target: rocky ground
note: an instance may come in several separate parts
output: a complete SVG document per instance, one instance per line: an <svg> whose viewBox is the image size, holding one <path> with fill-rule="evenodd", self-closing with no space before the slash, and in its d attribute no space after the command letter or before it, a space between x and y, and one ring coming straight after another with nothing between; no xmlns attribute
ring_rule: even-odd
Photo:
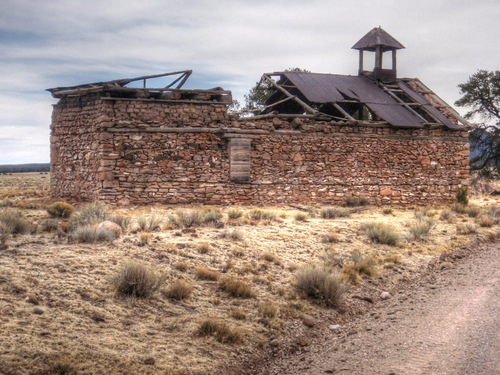
<svg viewBox="0 0 500 375"><path fill-rule="evenodd" d="M119 238L111 242L81 243L76 241L68 226L69 219L58 219L55 227L47 224L52 219L44 208L53 201L48 195L48 176L43 174L0 176L0 211L19 210L32 226L29 233L12 235L0 253L0 373L13 374L65 373L98 374L193 374L263 372L287 373L291 368L318 369L313 354L327 342L335 339L337 351L344 353L361 328L349 328L353 322L371 318L377 324L399 317L393 307L394 314L375 312L374 307L399 305L405 298L408 304L416 299L409 292L423 277L445 272L454 261L453 254L474 240L496 241L498 226L496 219L482 226L498 202L493 198L474 198L467 212L455 212L449 207L407 208L349 207L350 216L327 219L298 208L286 207L261 208L272 218L256 219L250 207L236 207L243 215L237 219L229 219L230 206L218 208L222 215L217 225L203 223L192 228L176 227L169 218L179 210L206 210L211 208L154 206L110 210L127 218L130 222ZM339 308L329 308L301 294L295 287L297 271L309 264L324 265L345 275L350 287ZM139 262L165 279L159 291L147 299L125 297L117 293L111 281L127 262ZM382 222L392 225L401 238L397 245L375 243L368 238L361 226L371 222ZM207 319L215 319L238 333L240 339L230 342L199 334L201 324ZM253 292L251 298L233 297L220 286L224 278L243 281ZM353 254L371 260L372 274L346 274L347 268L353 264ZM193 288L188 298L180 300L170 297L169 290L178 279L186 282ZM434 222L429 232L418 239L412 236L412 229L418 217ZM148 233L138 230L140 220L159 218L160 227ZM200 265L216 272L218 280L203 280L196 275ZM86 204L73 202L80 211Z"/></svg>

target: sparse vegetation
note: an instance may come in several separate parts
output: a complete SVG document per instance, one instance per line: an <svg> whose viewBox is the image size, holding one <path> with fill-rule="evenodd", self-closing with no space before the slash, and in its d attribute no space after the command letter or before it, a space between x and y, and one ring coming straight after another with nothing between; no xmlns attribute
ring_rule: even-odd
<svg viewBox="0 0 500 375"><path fill-rule="evenodd" d="M435 225L435 221L427 217L425 218L417 219L410 223L408 227L411 239L416 240L422 240L423 238L428 236L431 230Z"/></svg>
<svg viewBox="0 0 500 375"><path fill-rule="evenodd" d="M69 218L74 211L75 213L75 209L74 206L68 203L64 202L57 202L47 207L47 211L51 216L59 218Z"/></svg>
<svg viewBox="0 0 500 375"><path fill-rule="evenodd" d="M219 209L215 208L211 208L204 212L203 215L203 222L207 224L214 224L220 222L223 216Z"/></svg>
<svg viewBox="0 0 500 375"><path fill-rule="evenodd" d="M231 309L229 312L229 316L237 320L246 320L247 318L247 316L245 312L240 308L234 308L236 309Z"/></svg>
<svg viewBox="0 0 500 375"><path fill-rule="evenodd" d="M360 276L364 276L370 278L375 275L375 260L370 256L362 254L359 250L356 250L351 253L350 262L343 267L343 272L346 276L353 284L358 284Z"/></svg>
<svg viewBox="0 0 500 375"><path fill-rule="evenodd" d="M268 262L279 263L279 260L276 255L270 252L266 251L265 251L260 254L260 257Z"/></svg>
<svg viewBox="0 0 500 375"><path fill-rule="evenodd" d="M0 222L0 250L8 248L7 247L7 242L9 239L11 235L12 231L12 229L4 223L2 222Z"/></svg>
<svg viewBox="0 0 500 375"><path fill-rule="evenodd" d="M401 236L392 225L380 222L369 222L361 225L361 230L363 230L367 236L371 241L389 245L394 246L401 242Z"/></svg>
<svg viewBox="0 0 500 375"><path fill-rule="evenodd" d="M101 203L97 202L95 203L89 204L82 209L78 212L74 213L71 218L72 227L75 228L79 226L90 226L98 224L109 219L111 215L107 207Z"/></svg>
<svg viewBox="0 0 500 375"><path fill-rule="evenodd" d="M479 223L481 227L486 227L488 228L493 226L494 224L495 226L495 221L487 217L484 217L484 216L480 218Z"/></svg>
<svg viewBox="0 0 500 375"><path fill-rule="evenodd" d="M475 224L471 223L463 223L465 224L461 224L457 225L457 229L456 229L458 234L467 235L473 234L477 232L477 228Z"/></svg>
<svg viewBox="0 0 500 375"><path fill-rule="evenodd" d="M127 231L130 227L131 221L130 217L117 213L113 213L108 220L120 226L123 231Z"/></svg>
<svg viewBox="0 0 500 375"><path fill-rule="evenodd" d="M474 218L478 217L481 213L481 209L479 207L475 206L468 206L465 211L465 212L469 217Z"/></svg>
<svg viewBox="0 0 500 375"><path fill-rule="evenodd" d="M148 232L140 232L138 236L139 240L139 246L145 246L149 244L151 240L152 237L150 233Z"/></svg>
<svg viewBox="0 0 500 375"><path fill-rule="evenodd" d="M224 238L229 239L233 241L239 241L243 240L243 233L240 231L236 229L230 229L232 230L228 230L221 233L221 237Z"/></svg>
<svg viewBox="0 0 500 375"><path fill-rule="evenodd" d="M174 264L174 268L182 272L185 272L188 268L188 264L185 262L178 262Z"/></svg>
<svg viewBox="0 0 500 375"><path fill-rule="evenodd" d="M116 275L110 281L118 294L140 298L146 298L151 296L160 288L164 281L163 277L159 276L153 271L144 265L136 262L131 262L123 265Z"/></svg>
<svg viewBox="0 0 500 375"><path fill-rule="evenodd" d="M250 219L257 220L270 220L268 221L276 220L277 218L276 212L268 210L254 209L253 209L248 212L248 216Z"/></svg>
<svg viewBox="0 0 500 375"><path fill-rule="evenodd" d="M154 232L160 230L162 219L158 216L154 214L153 214L149 216L139 216L137 219L137 224L140 231L147 232Z"/></svg>
<svg viewBox="0 0 500 375"><path fill-rule="evenodd" d="M28 220L24 218L22 212L16 209L7 208L0 211L0 222L4 224L4 227L9 229L11 234L25 234L30 232L32 228L32 224Z"/></svg>
<svg viewBox="0 0 500 375"><path fill-rule="evenodd" d="M321 209L320 214L321 218L326 219L331 219L343 217L349 217L350 215L350 210L346 208L342 207L339 207L334 206L330 207L326 207Z"/></svg>
<svg viewBox="0 0 500 375"><path fill-rule="evenodd" d="M227 214L228 218L232 220L236 220L242 217L243 216L243 212L241 210L235 209L229 209L227 212Z"/></svg>
<svg viewBox="0 0 500 375"><path fill-rule="evenodd" d="M86 225L77 227L72 233L72 237L78 242L83 243L108 242L114 241L117 237L116 233L110 229L104 228L99 228L99 229L95 226Z"/></svg>
<svg viewBox="0 0 500 375"><path fill-rule="evenodd" d="M219 287L233 297L250 298L255 298L255 293L249 285L242 280L234 278L226 277L219 282Z"/></svg>
<svg viewBox="0 0 500 375"><path fill-rule="evenodd" d="M461 203L457 203L453 205L452 205L451 209L458 214L465 214L467 206Z"/></svg>
<svg viewBox="0 0 500 375"><path fill-rule="evenodd" d="M190 210L182 209L178 209L174 215L169 216L169 221L174 225L179 228L191 228L200 225L203 221L203 216L201 211L196 209Z"/></svg>
<svg viewBox="0 0 500 375"><path fill-rule="evenodd" d="M217 271L209 269L208 267L199 265L194 270L196 278L203 280L216 281L219 279L220 275Z"/></svg>
<svg viewBox="0 0 500 375"><path fill-rule="evenodd" d="M338 243L340 240L337 234L331 231L327 233L326 233L321 236L322 240L322 242L327 243Z"/></svg>
<svg viewBox="0 0 500 375"><path fill-rule="evenodd" d="M385 215L389 215L393 214L393 209L389 207L385 208L384 208L382 212Z"/></svg>
<svg viewBox="0 0 500 375"><path fill-rule="evenodd" d="M274 302L270 300L267 300L260 303L259 302L258 309L259 311L264 318L271 318L271 319L277 316L279 310L275 302Z"/></svg>
<svg viewBox="0 0 500 375"><path fill-rule="evenodd" d="M234 328L230 326L226 323L212 318L208 318L203 320L199 326L197 331L199 336L212 336L216 338L216 340L222 343L238 343L243 341L243 336L241 330Z"/></svg>
<svg viewBox="0 0 500 375"><path fill-rule="evenodd" d="M440 215L440 220L445 221L449 223L454 223L456 219L456 215L453 211L449 210L443 210Z"/></svg>
<svg viewBox="0 0 500 375"><path fill-rule="evenodd" d="M193 286L187 281L183 279L176 279L168 288L164 293L165 296L169 298L178 300L182 300L186 299L190 297L193 291Z"/></svg>
<svg viewBox="0 0 500 375"><path fill-rule="evenodd" d="M47 220L43 221L41 227L42 231L47 232L52 232L57 230L58 228L59 223L57 219L45 219Z"/></svg>
<svg viewBox="0 0 500 375"><path fill-rule="evenodd" d="M308 297L327 306L336 308L340 306L342 299L348 288L347 285L339 273L330 270L324 267L314 266L305 266L297 271L295 277L297 290Z"/></svg>
<svg viewBox="0 0 500 375"><path fill-rule="evenodd" d="M307 214L302 212L299 212L294 215L294 220L297 221L303 222L307 221L308 216Z"/></svg>
<svg viewBox="0 0 500 375"><path fill-rule="evenodd" d="M199 244L198 243L197 250L200 254L206 254L210 252L211 248L210 244L206 243L207 242L203 242Z"/></svg>

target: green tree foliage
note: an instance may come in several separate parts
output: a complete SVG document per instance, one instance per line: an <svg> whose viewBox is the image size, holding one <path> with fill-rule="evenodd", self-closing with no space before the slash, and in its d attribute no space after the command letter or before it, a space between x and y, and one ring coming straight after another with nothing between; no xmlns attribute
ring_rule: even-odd
<svg viewBox="0 0 500 375"><path fill-rule="evenodd" d="M500 175L500 71L495 71L479 70L469 78L468 82L459 85L460 93L462 97L454 103L458 106L470 108L470 110L465 117L469 119L478 119L479 123L475 125L475 129L470 133L471 159L471 170L480 170L482 175L493 177Z"/></svg>
<svg viewBox="0 0 500 375"><path fill-rule="evenodd" d="M259 81L261 82L256 82L255 86L251 88L249 92L244 95L245 103L243 110L256 114L260 113L266 102L276 90L272 85L272 84L266 81ZM285 70L287 72L306 72L310 73L310 71L302 68L293 67Z"/></svg>

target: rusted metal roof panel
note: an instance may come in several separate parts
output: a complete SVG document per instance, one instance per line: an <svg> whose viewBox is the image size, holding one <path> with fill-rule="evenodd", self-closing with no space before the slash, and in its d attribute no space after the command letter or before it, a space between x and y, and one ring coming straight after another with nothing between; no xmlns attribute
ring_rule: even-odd
<svg viewBox="0 0 500 375"><path fill-rule="evenodd" d="M410 97L416 102L422 105L422 107L436 119L447 127L451 129L459 129L464 128L456 124L451 121L437 108L432 105L424 96L419 93L415 91L403 81L398 81L398 85L404 92L406 94Z"/></svg>
<svg viewBox="0 0 500 375"><path fill-rule="evenodd" d="M295 72L284 72L283 74L288 80L294 84L297 88L310 102L319 104L340 102L344 100L356 100L364 104L378 116L390 124L397 127L418 128L423 127L422 120L415 115L404 108L368 78L363 76L349 76L326 74Z"/></svg>
<svg viewBox="0 0 500 375"><path fill-rule="evenodd" d="M405 48L402 44L380 27L374 28L358 41L351 49L365 50L369 50L371 51L375 50L376 46L382 46L384 50L397 49L401 49Z"/></svg>

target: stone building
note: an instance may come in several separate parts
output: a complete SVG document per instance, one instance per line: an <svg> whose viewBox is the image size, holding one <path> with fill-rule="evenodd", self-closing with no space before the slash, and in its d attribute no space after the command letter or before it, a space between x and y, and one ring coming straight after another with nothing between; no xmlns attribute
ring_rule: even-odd
<svg viewBox="0 0 500 375"><path fill-rule="evenodd" d="M232 93L220 88L205 90L189 90L181 88L191 73L187 71L68 87L48 89L59 101L54 105L51 128L51 184L53 195L90 201L97 200L119 205L161 203L245 204L342 203L350 196L361 196L374 204L425 204L454 201L457 187L467 184L469 155L467 122L418 79L396 78L396 51L404 47L382 29L376 27L352 47L360 52L358 76L350 76L297 72L264 73L261 83L269 98L258 116L240 116L227 113ZM148 88L151 79L166 76L176 78L165 88ZM375 58L374 69L364 70L364 56L371 51ZM392 55L388 69L382 60L388 54ZM138 82L144 87L131 87Z"/></svg>

